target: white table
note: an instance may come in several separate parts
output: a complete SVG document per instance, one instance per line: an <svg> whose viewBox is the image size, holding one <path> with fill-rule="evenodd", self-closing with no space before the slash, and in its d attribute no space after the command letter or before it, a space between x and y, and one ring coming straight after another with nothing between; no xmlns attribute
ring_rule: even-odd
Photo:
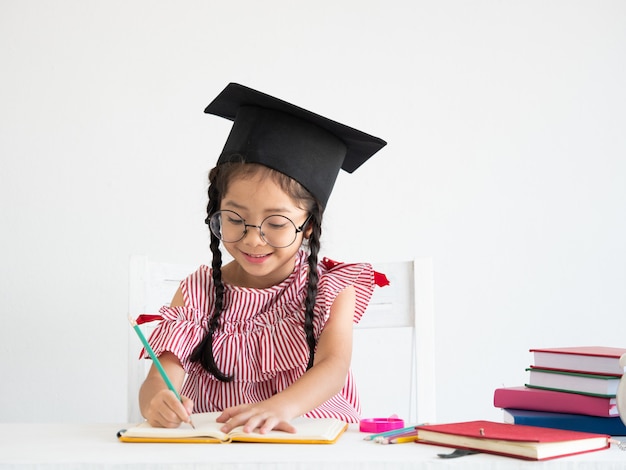
<svg viewBox="0 0 626 470"><path fill-rule="evenodd" d="M219 469L240 470L257 469L290 470L326 469L347 470L391 469L396 470L414 469L445 470L449 469L480 470L532 469L537 470L626 470L626 453L613 446L606 450L541 462L534 462L484 454L473 455L455 459L441 459L435 454L452 450L446 448L413 443L390 445L383 445L364 440L356 427L352 427L334 445L300 445L235 443L227 444L143 444L118 442L115 434L124 425L108 424L46 424L0 423L0 469L34 469L40 470L57 469L69 470L78 469L144 469L148 470L171 469L181 470L194 469Z"/></svg>

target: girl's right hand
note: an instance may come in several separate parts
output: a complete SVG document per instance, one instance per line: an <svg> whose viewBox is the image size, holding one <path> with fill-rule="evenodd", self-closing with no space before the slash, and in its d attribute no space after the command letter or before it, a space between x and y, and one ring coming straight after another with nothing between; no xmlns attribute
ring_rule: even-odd
<svg viewBox="0 0 626 470"><path fill-rule="evenodd" d="M153 396L145 412L144 416L150 425L154 427L160 427L173 428L177 427L183 422L189 423L194 404L192 400L182 395L182 402L178 400L175 394L169 389L162 389Z"/></svg>

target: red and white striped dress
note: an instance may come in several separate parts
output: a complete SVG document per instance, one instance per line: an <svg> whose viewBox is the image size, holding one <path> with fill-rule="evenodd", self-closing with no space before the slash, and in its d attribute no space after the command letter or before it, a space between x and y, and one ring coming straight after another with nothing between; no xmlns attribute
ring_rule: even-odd
<svg viewBox="0 0 626 470"><path fill-rule="evenodd" d="M161 307L160 312L163 319L153 332L149 341L157 356L167 350L177 356L187 374L181 393L194 401L196 412L219 411L238 404L262 401L283 390L299 378L306 370L309 354L304 331L304 303L307 287L307 252L299 251L293 273L281 283L266 289L246 288L225 284L224 309L220 321L221 326L214 336L213 348L217 367L226 374L234 376L234 381L222 383L196 363L189 362L188 358L205 333L209 314L212 310L215 293L210 267L202 266L181 283L184 307ZM352 264L336 263L326 259L318 264L319 281L314 324L315 338L319 337L329 316L331 306L339 292L349 285L354 285L356 292L355 324L359 322L369 302L375 285L374 272L370 264ZM350 372L342 391L323 404L307 413L308 417L333 417L349 422L359 422L361 408L357 391Z"/></svg>

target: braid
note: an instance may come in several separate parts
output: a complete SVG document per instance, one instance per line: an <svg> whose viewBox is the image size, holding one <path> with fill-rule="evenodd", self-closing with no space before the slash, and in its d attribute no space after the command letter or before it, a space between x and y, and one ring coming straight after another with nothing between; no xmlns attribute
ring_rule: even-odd
<svg viewBox="0 0 626 470"><path fill-rule="evenodd" d="M234 377L226 375L217 367L213 353L213 336L219 325L224 302L224 285L222 281L221 267L222 265L222 254L219 248L219 239L211 233L210 247L212 254L212 276L216 292L215 297L213 314L210 317L207 328L207 332L205 336L195 348L190 357L191 362L199 362L204 369L209 372L222 382L231 382ZM209 200L207 207L207 215L209 216L219 209L220 192L215 183L219 171L217 166L209 175L210 184L208 192Z"/></svg>
<svg viewBox="0 0 626 470"><path fill-rule="evenodd" d="M211 215L220 209L221 199L226 192L228 182L235 176L244 177L248 175L256 174L260 171L268 171L270 176L280 185L282 189L294 199L303 202L311 214L309 225L311 232L308 242L309 251L308 262L308 285L305 300L305 310L304 329L309 350L308 370L313 366L316 343L314 328L314 309L316 301L319 278L317 267L320 248L321 226L323 207L298 182L283 174L257 164L246 164L243 159L239 162L222 163L209 172L209 186L208 191L209 201L207 205L207 224ZM196 346L190 356L190 361L199 363L204 369L223 382L229 382L233 380L233 376L225 375L217 366L213 352L213 336L220 326L221 315L224 308L224 294L225 290L222 278L222 254L220 250L220 240L211 232L210 248L212 253L212 277L215 288L214 308L207 325L207 331L204 337Z"/></svg>
<svg viewBox="0 0 626 470"><path fill-rule="evenodd" d="M304 328L307 342L309 349L309 358L307 370L313 366L316 343L313 324L314 318L314 309L316 301L317 291L319 278L317 268L321 234L321 212L319 209L318 212L313 214L311 225L312 232L309 238L308 277L308 283L307 292L305 300L305 313Z"/></svg>

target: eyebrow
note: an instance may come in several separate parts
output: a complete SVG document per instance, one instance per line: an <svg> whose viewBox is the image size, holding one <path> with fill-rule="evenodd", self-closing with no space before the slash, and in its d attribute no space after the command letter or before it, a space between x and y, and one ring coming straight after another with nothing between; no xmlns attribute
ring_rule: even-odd
<svg viewBox="0 0 626 470"><path fill-rule="evenodd" d="M282 213L284 212L292 214L295 212L293 210L286 207L277 207L273 208L269 208L262 211L267 214ZM230 208L242 210L246 210L249 208L231 200L227 200L222 202L223 205Z"/></svg>

